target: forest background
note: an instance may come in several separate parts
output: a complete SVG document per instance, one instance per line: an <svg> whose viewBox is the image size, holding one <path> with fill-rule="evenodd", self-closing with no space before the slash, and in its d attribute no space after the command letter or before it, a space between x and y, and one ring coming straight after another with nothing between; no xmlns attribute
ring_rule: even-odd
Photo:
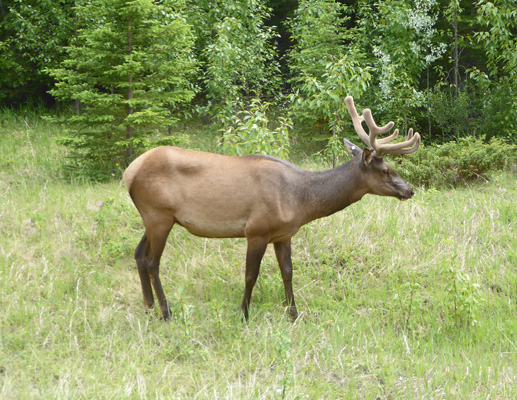
<svg viewBox="0 0 517 400"><path fill-rule="evenodd" d="M0 0L0 103L5 107L36 107L60 110L53 120L67 122L57 142L69 148L69 167L93 179L105 179L115 175L139 153L158 144L186 144L185 127L195 121L209 125L218 137L219 150L229 154L256 152L288 157L290 145L296 137L318 141L326 146L319 155L335 164L343 150L338 136L353 136L343 98L352 94L361 108L367 106L386 121L392 119L406 132L409 126L418 127L426 146L464 138L500 139L505 143L517 142L517 8L514 0L478 1L412 0L356 1L314 0L237 0L219 1L199 0L33 1Z"/></svg>

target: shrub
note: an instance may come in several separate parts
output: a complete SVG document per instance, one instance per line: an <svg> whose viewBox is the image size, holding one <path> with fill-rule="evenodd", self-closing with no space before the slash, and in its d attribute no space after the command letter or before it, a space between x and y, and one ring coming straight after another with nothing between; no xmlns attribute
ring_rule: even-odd
<svg viewBox="0 0 517 400"><path fill-rule="evenodd" d="M289 134L292 124L290 118L279 118L280 123L273 131L269 127L270 123L268 115L270 103L265 102L261 102L260 99L253 99L248 110L243 110L234 120L233 125L222 129L222 134L219 146L223 153L230 155L263 154L284 158L288 158L290 146Z"/></svg>
<svg viewBox="0 0 517 400"><path fill-rule="evenodd" d="M478 71L470 73L473 79L467 81L463 89L456 93L453 86L440 85L429 91L427 99L431 118L434 122L433 129L440 133L435 133L433 139L443 141L455 138L486 135L487 138L496 137L507 138L514 141L517 137L517 124L515 123L513 102L516 96L516 85L511 82L501 82L497 85L491 84L489 80Z"/></svg>
<svg viewBox="0 0 517 400"><path fill-rule="evenodd" d="M449 186L453 187L480 179L487 179L487 174L494 171L503 170L517 162L516 150L517 145L508 144L499 138L493 138L488 142L483 138L471 138L463 138L434 147L426 147L408 156L396 157L397 169L401 176L416 186L428 186L432 187Z"/></svg>

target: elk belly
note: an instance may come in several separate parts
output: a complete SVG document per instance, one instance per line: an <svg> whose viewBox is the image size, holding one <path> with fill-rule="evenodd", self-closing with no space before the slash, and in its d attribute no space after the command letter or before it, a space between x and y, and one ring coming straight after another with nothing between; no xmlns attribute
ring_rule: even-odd
<svg viewBox="0 0 517 400"><path fill-rule="evenodd" d="M225 238L244 237L244 230L246 223L246 219L242 219L220 220L216 218L203 218L203 216L185 215L176 215L176 222L187 230L192 234L200 237L213 238Z"/></svg>

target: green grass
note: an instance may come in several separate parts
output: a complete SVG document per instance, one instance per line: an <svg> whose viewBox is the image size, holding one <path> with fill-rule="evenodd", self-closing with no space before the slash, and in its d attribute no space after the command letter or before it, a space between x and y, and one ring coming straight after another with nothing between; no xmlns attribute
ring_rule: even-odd
<svg viewBox="0 0 517 400"><path fill-rule="evenodd" d="M50 398L55 399L385 399L516 398L517 354L517 200L516 175L503 173L492 176L491 182L455 190L419 190L414 199L406 202L369 196L342 212L304 227L293 240L294 284L300 319L292 324L284 312L282 282L273 251L268 249L252 300L251 319L246 325L238 312L244 286L245 241L196 239L181 228L173 229L162 262L162 280L173 311L172 322L160 321L158 309L146 315L132 252L142 234L142 223L122 185L116 182L105 184L71 183L59 178L63 152L52 143L60 128L31 117L4 114L0 126L0 399Z"/></svg>

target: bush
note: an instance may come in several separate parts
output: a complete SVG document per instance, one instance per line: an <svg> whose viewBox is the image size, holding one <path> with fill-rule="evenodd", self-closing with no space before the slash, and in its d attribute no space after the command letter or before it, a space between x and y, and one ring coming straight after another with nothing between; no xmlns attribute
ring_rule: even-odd
<svg viewBox="0 0 517 400"><path fill-rule="evenodd" d="M517 162L516 150L517 145L508 144L499 138L493 138L488 142L483 138L475 138L469 137L446 143L440 146L423 148L408 156L401 156L396 158L397 170L402 177L416 186L440 187L447 186L453 187L475 181L481 178L487 180L487 174L491 172L505 169Z"/></svg>
<svg viewBox="0 0 517 400"><path fill-rule="evenodd" d="M290 118L279 118L279 125L273 130L269 129L270 121L268 116L270 104L266 102L261 102L259 98L252 100L248 110L243 110L234 120L232 125L222 129L221 141L219 143L219 147L224 154L233 155L258 154L262 154L284 158L288 158L290 149L289 130L293 127Z"/></svg>

